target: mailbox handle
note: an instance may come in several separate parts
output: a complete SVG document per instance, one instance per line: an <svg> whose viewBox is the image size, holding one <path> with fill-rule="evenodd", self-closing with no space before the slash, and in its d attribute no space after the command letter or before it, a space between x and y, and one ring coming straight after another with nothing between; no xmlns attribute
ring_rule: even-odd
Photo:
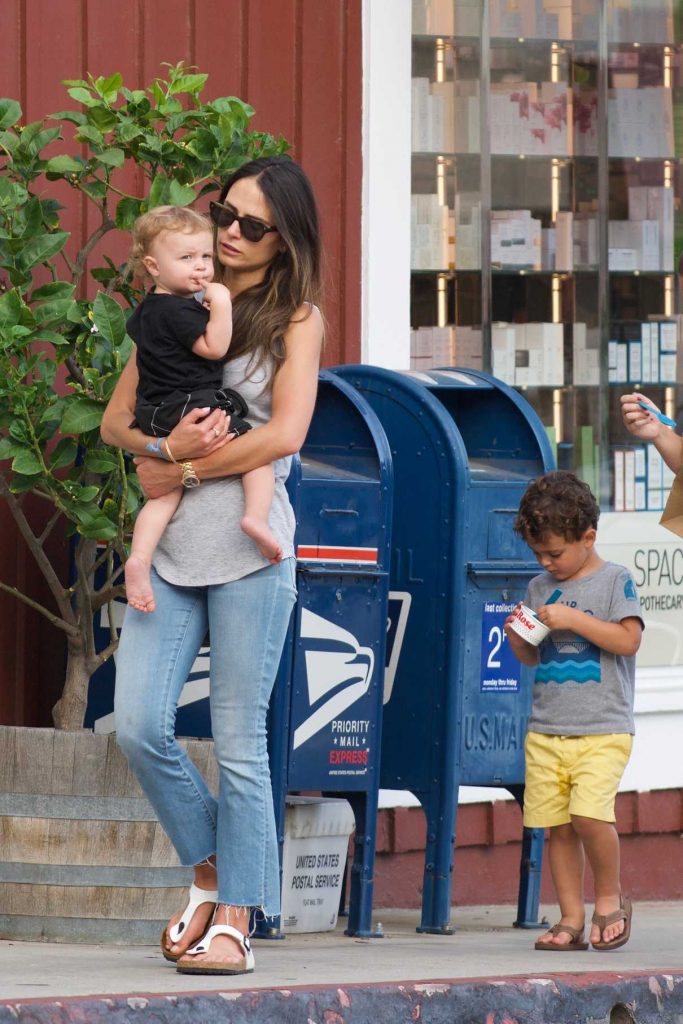
<svg viewBox="0 0 683 1024"><path fill-rule="evenodd" d="M539 569L538 564L508 563L507 565L497 566L487 563L468 563L467 568L468 573L474 576L493 577L516 575L531 576L538 575Z"/></svg>
<svg viewBox="0 0 683 1024"><path fill-rule="evenodd" d="M308 565L304 562L297 562L297 571L306 575L323 576L364 576L371 575L373 579L380 578L385 578L389 575L387 571L379 570L373 566L369 566L359 565L355 567L339 567L335 568L326 566L316 565Z"/></svg>
<svg viewBox="0 0 683 1024"><path fill-rule="evenodd" d="M358 517L359 513L357 510L349 509L328 508L324 506L320 509L320 514L341 515L348 515Z"/></svg>

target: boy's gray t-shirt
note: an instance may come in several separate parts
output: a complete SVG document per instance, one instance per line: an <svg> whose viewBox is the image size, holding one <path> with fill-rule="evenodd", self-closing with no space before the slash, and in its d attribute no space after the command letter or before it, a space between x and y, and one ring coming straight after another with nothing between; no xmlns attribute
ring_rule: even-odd
<svg viewBox="0 0 683 1024"><path fill-rule="evenodd" d="M165 531L153 557L154 567L162 578L175 585L184 586L214 585L234 581L268 566L270 562L261 554L254 541L240 529L240 520L244 512L244 493L241 475L203 481L198 488L184 491L180 504ZM267 422L272 414L272 393L270 387L273 366L267 363L254 369L250 355L243 355L225 364L222 385L235 389L244 397L249 409L247 419L256 427ZM273 466L275 487L268 520L271 529L282 546L284 559L293 557L295 519L285 486L291 464L291 457L276 460ZM228 444L240 444L239 437Z"/></svg>
<svg viewBox="0 0 683 1024"><path fill-rule="evenodd" d="M635 656L622 656L609 653L570 631L555 630L539 646L539 661L534 682L532 711L528 726L530 730L551 735L591 735L613 733L634 733ZM642 619L639 601L632 576L625 567L607 561L594 573L576 580L558 582L545 572L533 578L529 583L525 603L534 610L539 609L556 589L562 590L558 601L608 622L618 622L629 617Z"/></svg>

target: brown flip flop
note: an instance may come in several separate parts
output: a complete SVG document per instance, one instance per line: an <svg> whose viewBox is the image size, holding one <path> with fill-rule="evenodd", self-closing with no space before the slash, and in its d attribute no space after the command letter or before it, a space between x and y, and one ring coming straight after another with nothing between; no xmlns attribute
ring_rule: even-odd
<svg viewBox="0 0 683 1024"><path fill-rule="evenodd" d="M535 950L565 952L584 951L588 949L589 943L584 940L584 928L577 929L567 924L559 923L551 927L549 930L552 935L556 936L563 932L570 936L571 942L564 944L559 944L548 941L537 941L534 946Z"/></svg>
<svg viewBox="0 0 683 1024"><path fill-rule="evenodd" d="M592 943L594 949L602 951L619 948L625 944L630 938L632 915L632 904L628 897L620 895L620 909L606 915L601 915L594 912L592 918L592 923L598 925L602 937L605 928L622 920L625 922L624 932L609 941L600 941Z"/></svg>

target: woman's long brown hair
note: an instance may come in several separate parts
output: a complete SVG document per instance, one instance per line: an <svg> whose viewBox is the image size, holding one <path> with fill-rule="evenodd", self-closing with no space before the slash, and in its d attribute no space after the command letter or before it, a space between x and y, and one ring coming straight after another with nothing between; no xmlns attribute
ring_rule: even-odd
<svg viewBox="0 0 683 1024"><path fill-rule="evenodd" d="M255 177L272 211L273 224L278 230L283 247L268 267L263 281L240 293L233 302L233 331L228 360L251 352L254 357L249 369L260 367L265 361L272 361L276 373L285 358L284 335L303 304L321 306L321 247L317 206L309 179L297 163L287 156L260 157L245 164L226 180L220 194L220 203L224 202L231 187L242 178Z"/></svg>

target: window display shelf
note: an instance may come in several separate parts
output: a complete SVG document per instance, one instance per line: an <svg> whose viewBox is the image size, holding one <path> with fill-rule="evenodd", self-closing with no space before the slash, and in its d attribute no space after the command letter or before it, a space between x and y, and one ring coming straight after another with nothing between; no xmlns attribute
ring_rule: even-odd
<svg viewBox="0 0 683 1024"><path fill-rule="evenodd" d="M683 317L678 312L677 261L683 242L683 50L677 37L672 0L450 0L413 0L413 239L411 365L419 370L446 363L486 370L524 391L539 412L563 466L574 469L592 485L604 509L655 509L665 493L664 471L634 454L619 414L619 394L630 388L643 388L672 417L682 402Z"/></svg>

